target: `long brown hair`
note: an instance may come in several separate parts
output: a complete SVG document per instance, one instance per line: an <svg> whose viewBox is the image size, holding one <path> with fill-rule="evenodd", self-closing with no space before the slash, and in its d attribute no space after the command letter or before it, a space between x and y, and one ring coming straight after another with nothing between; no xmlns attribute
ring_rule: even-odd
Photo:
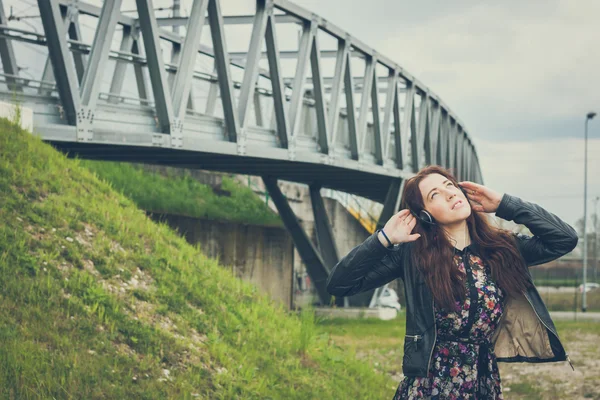
<svg viewBox="0 0 600 400"><path fill-rule="evenodd" d="M441 226L426 224L418 221L412 233L418 233L422 236L415 241L412 253L413 260L422 272L425 280L432 292L436 304L448 310L456 310L455 300L465 301L466 296L463 280L463 276L454 265L453 257L454 253L454 247L447 237ZM494 227L489 223L487 217L472 210L466 221L472 242L479 246L481 260L490 267L492 278L503 291L511 295L522 293L532 284L527 273L527 267L518 249L513 234L509 231ZM449 179L456 187L460 187L456 179L449 169L436 165L432 165L421 169L416 176L406 180L401 200L400 209L409 208L418 214L424 207L424 202L419 187L420 182L427 176L433 173L437 173Z"/></svg>

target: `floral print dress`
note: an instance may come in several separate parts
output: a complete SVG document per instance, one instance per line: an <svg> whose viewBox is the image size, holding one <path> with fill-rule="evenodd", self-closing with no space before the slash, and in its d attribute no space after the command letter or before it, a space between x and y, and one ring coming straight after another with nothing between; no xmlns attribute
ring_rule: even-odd
<svg viewBox="0 0 600 400"><path fill-rule="evenodd" d="M490 341L503 311L504 294L491 278L489 267L483 264L482 259L470 252L468 245L463 251L455 248L454 261L459 270L466 275L465 285L468 295L464 303L456 302L460 307L461 312L449 312L434 305L437 334L427 377L404 377L392 400L412 399L503 399L500 377L495 354Z"/></svg>

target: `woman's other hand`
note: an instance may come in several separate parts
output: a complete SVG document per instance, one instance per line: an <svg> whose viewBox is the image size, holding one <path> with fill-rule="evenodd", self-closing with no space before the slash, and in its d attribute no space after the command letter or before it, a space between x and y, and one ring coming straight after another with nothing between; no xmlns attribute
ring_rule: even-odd
<svg viewBox="0 0 600 400"><path fill-rule="evenodd" d="M416 240L422 236L418 233L412 234L411 233L416 224L416 218L412 215L408 209L403 209L394 215L388 220L383 229L385 233L392 243L393 245ZM387 246L387 242L384 237L380 237L380 241ZM380 232L379 236L382 236Z"/></svg>
<svg viewBox="0 0 600 400"><path fill-rule="evenodd" d="M458 183L462 188L466 190L468 199L471 201L471 206L474 211L478 212L495 213L504 195L484 186L470 181L463 181Z"/></svg>

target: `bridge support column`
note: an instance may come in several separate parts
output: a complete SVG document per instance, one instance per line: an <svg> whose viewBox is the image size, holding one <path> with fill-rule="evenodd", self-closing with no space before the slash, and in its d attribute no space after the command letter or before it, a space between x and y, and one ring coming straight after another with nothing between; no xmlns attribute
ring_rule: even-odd
<svg viewBox="0 0 600 400"><path fill-rule="evenodd" d="M262 176L262 179L287 229L292 236L293 241L301 257L307 268L310 277L316 288L322 304L327 305L331 304L332 296L326 290L326 282L331 269L327 264L322 255L312 242L300 224L300 223L277 184L277 179L269 176Z"/></svg>
<svg viewBox="0 0 600 400"><path fill-rule="evenodd" d="M317 237L317 245L329 272L336 265L339 260L337 248L334 238L331 224L326 212L323 199L320 193L321 184L312 184L310 187L310 195L314 218ZM348 306L348 299L345 297L336 297L335 302L337 306Z"/></svg>
<svg viewBox="0 0 600 400"><path fill-rule="evenodd" d="M383 228L385 224L395 213L399 211L400 201L401 197L404 187L405 180L401 178L393 180L389 186L384 205L378 221L376 225L376 229Z"/></svg>

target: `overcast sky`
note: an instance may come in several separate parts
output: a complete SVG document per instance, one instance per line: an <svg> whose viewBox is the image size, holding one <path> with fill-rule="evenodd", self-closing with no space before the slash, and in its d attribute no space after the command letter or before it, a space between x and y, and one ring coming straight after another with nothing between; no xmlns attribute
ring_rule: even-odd
<svg viewBox="0 0 600 400"><path fill-rule="evenodd" d="M600 109L600 3L595 0L577 0L479 1L455 0L450 2L427 0L415 1L295 0L294 2L348 31L374 49L396 61L441 97L464 124L476 147L482 167L485 185L501 193L505 192L539 204L571 224L583 216L584 156L584 121L586 112ZM590 122L588 148L588 216L593 213L595 197L600 196L600 117ZM223 14L247 14L252 12L255 2L251 0L222 0ZM230 51L246 50L249 35L228 26L227 38ZM4 0L6 10L13 5L23 16L36 10L34 0ZM85 41L90 43L93 35L89 20L83 19L82 28ZM182 15L189 15L191 0L183 0ZM155 0L155 7L170 7L172 0ZM134 0L124 0L122 10L135 8ZM30 67L29 74L43 67L43 61ZM286 31L278 28L280 42L285 41ZM210 45L209 37L203 33L203 43ZM164 11L157 11L157 16L167 16ZM115 44L120 40L120 35L115 35ZM111 77L104 77L106 86Z"/></svg>

